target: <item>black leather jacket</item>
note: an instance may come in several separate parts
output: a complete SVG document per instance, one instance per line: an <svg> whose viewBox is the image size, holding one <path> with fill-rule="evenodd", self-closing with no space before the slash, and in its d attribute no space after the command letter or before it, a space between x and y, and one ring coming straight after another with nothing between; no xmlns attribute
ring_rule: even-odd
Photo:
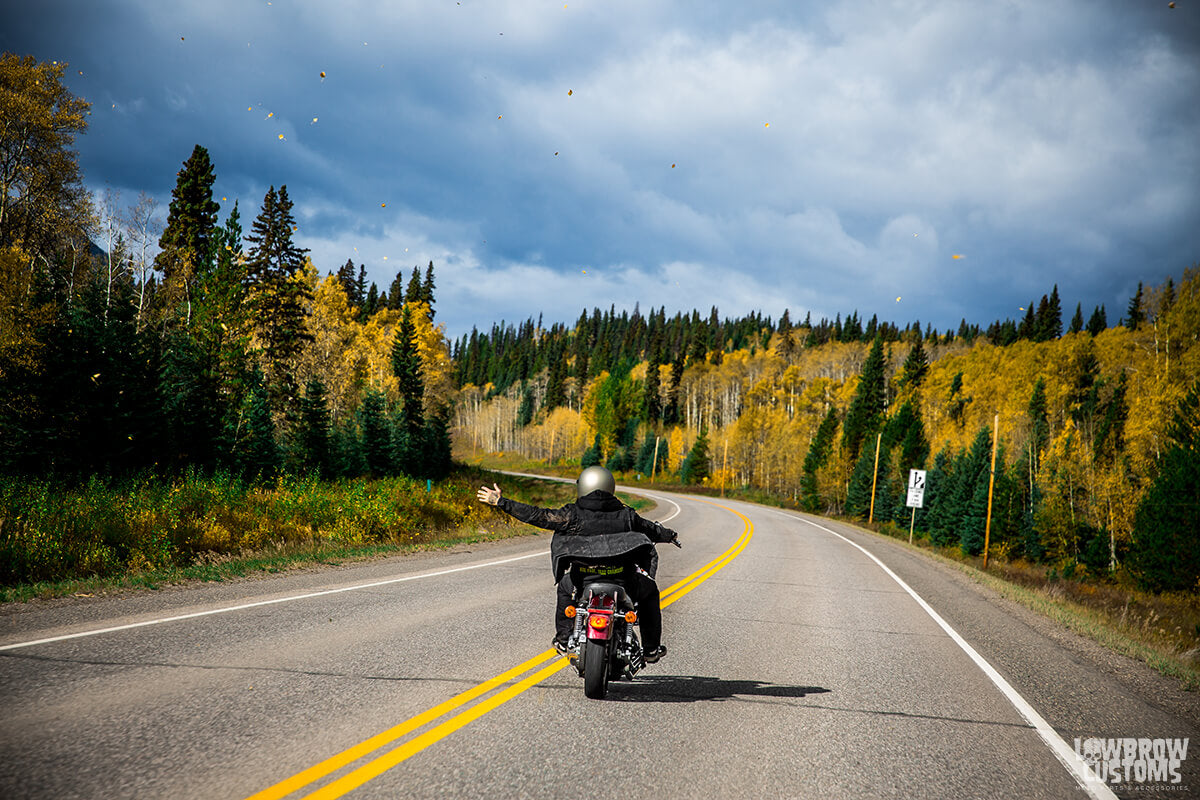
<svg viewBox="0 0 1200 800"><path fill-rule="evenodd" d="M669 542L677 538L676 532L656 522L645 519L608 492L597 490L557 509L547 509L518 502L502 497L496 506L520 521L554 532L551 544L551 557L555 580L559 580L569 567L571 559L580 559L595 563L628 558L654 578L658 559L655 543Z"/></svg>

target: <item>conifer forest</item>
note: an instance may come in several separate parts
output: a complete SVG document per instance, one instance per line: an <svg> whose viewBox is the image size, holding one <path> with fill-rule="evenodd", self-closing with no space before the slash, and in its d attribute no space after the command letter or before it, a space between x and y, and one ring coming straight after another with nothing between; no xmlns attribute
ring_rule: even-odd
<svg viewBox="0 0 1200 800"><path fill-rule="evenodd" d="M1153 591L1197 591L1200 580L1200 267L1185 267L1161 285L1143 286L1121 308L1083 308L1051 285L1014 320L968 320L943 331L917 320L885 320L850 307L831 319L721 315L718 307L671 314L651 297L628 309L582 309L574 324L485 321L452 342L438 322L435 264L405 267L386 288L368 282L362 264L314 264L303 245L286 184L222 206L211 193L218 166L199 143L182 160L167 210L145 195L128 205L113 191L96 197L84 190L72 143L86 128L86 104L62 88L60 67L3 56L0 162L0 547L10 560L36 534L19 520L31 488L216 475L252 488L300 478L329 483L398 477L436 483L479 454L504 452L537 464L606 465L624 482L653 481L741 492L813 512L891 524L941 545L978 555L988 534L991 557L1050 565L1062 574L1128 582ZM912 469L926 470L927 490L915 515L905 500Z"/></svg>

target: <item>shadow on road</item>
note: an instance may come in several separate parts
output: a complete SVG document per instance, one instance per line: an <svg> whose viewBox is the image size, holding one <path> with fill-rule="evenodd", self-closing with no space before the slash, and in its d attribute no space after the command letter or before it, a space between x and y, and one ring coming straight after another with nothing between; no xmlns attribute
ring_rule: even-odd
<svg viewBox="0 0 1200 800"><path fill-rule="evenodd" d="M610 700L634 702L688 702L760 698L772 698L778 700L791 700L803 698L809 695L827 693L831 690L821 687L784 685L752 680L726 680L715 677L689 676L640 676L632 683L620 682L610 682L608 696Z"/></svg>

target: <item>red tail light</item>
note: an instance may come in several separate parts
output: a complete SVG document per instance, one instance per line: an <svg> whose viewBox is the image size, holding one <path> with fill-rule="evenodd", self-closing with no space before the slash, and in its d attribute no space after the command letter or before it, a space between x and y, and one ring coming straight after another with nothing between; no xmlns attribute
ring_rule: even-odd
<svg viewBox="0 0 1200 800"><path fill-rule="evenodd" d="M609 625L610 619L607 615L598 613L589 616L588 622L591 627L598 630L606 629Z"/></svg>

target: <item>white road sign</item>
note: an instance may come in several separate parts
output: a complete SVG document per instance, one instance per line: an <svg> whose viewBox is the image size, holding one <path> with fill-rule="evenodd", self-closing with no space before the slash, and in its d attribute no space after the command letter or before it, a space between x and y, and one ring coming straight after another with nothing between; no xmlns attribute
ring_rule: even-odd
<svg viewBox="0 0 1200 800"><path fill-rule="evenodd" d="M926 484L926 470L910 470L908 486L906 507L923 508L923 496Z"/></svg>

